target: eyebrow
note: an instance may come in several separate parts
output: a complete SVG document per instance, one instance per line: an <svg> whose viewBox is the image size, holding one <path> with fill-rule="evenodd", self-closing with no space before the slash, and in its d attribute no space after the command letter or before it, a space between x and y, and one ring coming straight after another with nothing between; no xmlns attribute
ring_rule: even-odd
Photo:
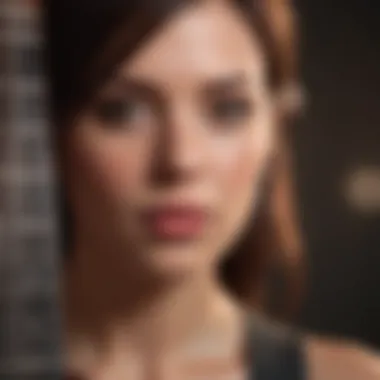
<svg viewBox="0 0 380 380"><path fill-rule="evenodd" d="M120 87L127 92L136 92L145 95L157 97L159 92L159 88L153 84L143 80L129 76L122 75L118 74L110 82L108 87L114 88L115 87L119 88Z"/></svg>
<svg viewBox="0 0 380 380"><path fill-rule="evenodd" d="M248 87L250 83L249 77L243 72L233 72L233 73L217 76L216 75L210 79L207 79L203 85L202 83L202 91L209 95L216 95L220 93L225 93L230 91L233 89ZM159 86L156 85L143 79L119 74L112 79L110 83L110 87L117 87L121 86L124 91L131 92L136 92L142 95L157 99L159 98L162 91Z"/></svg>
<svg viewBox="0 0 380 380"><path fill-rule="evenodd" d="M243 87L248 87L249 83L250 83L249 79L246 74L241 72L235 73L219 77L215 77L214 79L209 80L206 84L205 88L206 92L211 94L215 94L231 91L231 89L235 89Z"/></svg>

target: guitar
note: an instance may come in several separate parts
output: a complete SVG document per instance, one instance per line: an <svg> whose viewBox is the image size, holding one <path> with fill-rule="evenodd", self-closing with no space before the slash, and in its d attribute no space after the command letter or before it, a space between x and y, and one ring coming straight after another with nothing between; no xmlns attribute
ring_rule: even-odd
<svg viewBox="0 0 380 380"><path fill-rule="evenodd" d="M0 0L0 380L53 380L62 378L61 351L61 320L58 297L58 274L60 266L60 241L59 236L54 157L49 127L48 102L48 89L44 79L43 54L44 44L41 23L42 12L37 1L13 0Z"/></svg>

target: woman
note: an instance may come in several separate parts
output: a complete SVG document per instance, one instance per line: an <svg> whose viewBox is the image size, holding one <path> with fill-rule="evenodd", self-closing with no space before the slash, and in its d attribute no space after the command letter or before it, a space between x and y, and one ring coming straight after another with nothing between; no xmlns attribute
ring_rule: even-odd
<svg viewBox="0 0 380 380"><path fill-rule="evenodd" d="M274 240L282 234L272 230L281 213L272 213L270 196L286 151L284 123L295 109L291 90L297 82L294 49L294 29L291 7L284 1L199 1L137 0L133 1L55 0L47 3L47 28L52 79L52 97L65 201L70 229L68 255L64 273L64 309L66 313L67 370L81 379L244 379L254 377L258 379L376 379L379 373L379 362L372 354L355 346L320 342L268 326L261 317L253 316L250 305L271 252L278 247Z"/></svg>

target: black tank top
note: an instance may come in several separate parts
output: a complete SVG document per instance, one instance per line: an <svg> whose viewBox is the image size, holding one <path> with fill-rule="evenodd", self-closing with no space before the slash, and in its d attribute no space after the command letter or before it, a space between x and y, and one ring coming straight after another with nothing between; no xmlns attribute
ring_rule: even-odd
<svg viewBox="0 0 380 380"><path fill-rule="evenodd" d="M303 345L301 336L291 329L272 322L262 316L253 316L249 331L248 352L249 356L248 361L253 364L247 380L306 380L306 376ZM65 380L80 380L80 377L72 376L68 376Z"/></svg>
<svg viewBox="0 0 380 380"><path fill-rule="evenodd" d="M284 327L270 321L261 317L255 316L252 321L251 328L249 346L249 351L251 356L252 368L249 380L306 380L306 375L303 344L302 337L290 328Z"/></svg>

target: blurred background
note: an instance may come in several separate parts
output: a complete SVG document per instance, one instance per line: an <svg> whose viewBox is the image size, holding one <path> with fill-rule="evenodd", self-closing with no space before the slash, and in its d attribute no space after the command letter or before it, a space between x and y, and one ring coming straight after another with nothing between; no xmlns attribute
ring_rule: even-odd
<svg viewBox="0 0 380 380"><path fill-rule="evenodd" d="M302 51L303 76L308 96L308 106L305 117L297 123L294 138L298 182L299 210L307 240L310 271L309 288L300 323L307 328L322 332L358 338L380 347L380 12L378 2L369 0L299 0L297 5L301 16L303 42Z"/></svg>

